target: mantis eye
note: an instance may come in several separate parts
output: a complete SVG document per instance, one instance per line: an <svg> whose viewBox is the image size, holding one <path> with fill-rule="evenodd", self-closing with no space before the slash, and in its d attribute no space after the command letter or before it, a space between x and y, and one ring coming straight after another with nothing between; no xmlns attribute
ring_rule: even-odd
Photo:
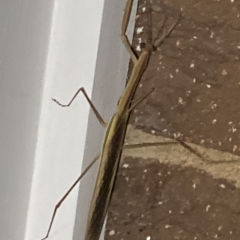
<svg viewBox="0 0 240 240"><path fill-rule="evenodd" d="M140 43L140 48L143 49L145 48L146 44L144 43Z"/></svg>

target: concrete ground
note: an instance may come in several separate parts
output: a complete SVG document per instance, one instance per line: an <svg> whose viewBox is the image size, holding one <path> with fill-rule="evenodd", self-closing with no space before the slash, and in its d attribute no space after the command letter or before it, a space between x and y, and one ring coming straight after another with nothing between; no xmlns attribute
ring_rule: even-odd
<svg viewBox="0 0 240 240"><path fill-rule="evenodd" d="M239 61L240 41L240 5L237 1L231 0L226 1L220 0L186 0L180 1L164 0L160 2L153 1L152 11L153 25L152 23L153 34L160 30L167 29L181 12L182 17L179 23L171 34L157 50L153 53L147 70L140 82L136 97L142 96L154 86L155 91L135 109L131 117L126 140L130 144L151 142L149 143L172 142L170 144L142 147L124 150L122 159L110 208L105 239L110 240L132 239L147 240L162 239L160 240L187 239L208 240L212 239L239 240L240 236L239 224L240 220L240 150L239 146L240 106L240 83L239 79L240 69ZM139 42L145 42L148 26L145 2L140 0L137 14L134 42L135 49L139 49ZM175 139L186 143L181 145Z"/></svg>

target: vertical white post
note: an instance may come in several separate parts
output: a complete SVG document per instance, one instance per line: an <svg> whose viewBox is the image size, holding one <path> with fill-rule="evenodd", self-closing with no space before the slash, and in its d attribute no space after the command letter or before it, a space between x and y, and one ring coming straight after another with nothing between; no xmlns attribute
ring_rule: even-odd
<svg viewBox="0 0 240 240"><path fill-rule="evenodd" d="M125 0L100 0L96 1L76 0L44 0L38 1L26 0L15 1L3 0L0 4L0 51L1 69L0 73L1 83L0 105L1 115L0 128L1 132L0 137L0 192L1 196L0 211L0 225L1 239L22 240L38 240L46 234L54 206L84 168L100 150L104 131L93 114L89 114L89 105L81 94L70 108L61 108L51 100L52 96L64 103L68 102L77 89L83 86L91 97L104 118L108 120L113 112L119 97L124 87L128 63L128 56L121 42L120 36L121 22ZM79 196L80 200L76 216L76 208L78 192L77 188L63 204L56 217L49 239L60 240L73 239L74 224L75 229L74 239L83 239L86 218L96 170L96 165L82 183Z"/></svg>

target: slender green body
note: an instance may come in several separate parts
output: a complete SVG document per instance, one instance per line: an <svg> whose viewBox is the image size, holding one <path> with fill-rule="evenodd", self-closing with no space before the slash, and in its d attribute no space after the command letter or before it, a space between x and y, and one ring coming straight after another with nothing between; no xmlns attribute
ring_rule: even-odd
<svg viewBox="0 0 240 240"><path fill-rule="evenodd" d="M162 36L153 44L150 36L139 58L137 58L132 50L129 42L125 33L130 16L133 0L127 0L122 23L122 40L126 48L129 53L134 64L130 78L126 87L120 99L115 113L108 124L100 158L100 164L89 212L86 230L85 240L99 240L103 225L107 212L111 198L114 186L116 176L120 160L129 117L131 110L131 102L139 82L146 69L152 52L154 47L159 46L175 27L179 20L175 21L170 27L167 32L165 29ZM150 32L151 24L151 20L150 1L147 1L148 10L149 30Z"/></svg>
<svg viewBox="0 0 240 240"><path fill-rule="evenodd" d="M147 47L143 51L141 55L134 65L132 73L127 85L120 99L115 113L108 124L105 136L101 154L100 159L100 164L92 199L88 218L86 231L85 240L98 240L100 236L103 225L107 212L109 205L120 160L122 151L122 148L126 132L127 125L130 113L129 108L134 94L138 84L148 64L149 59L152 49L153 48Z"/></svg>

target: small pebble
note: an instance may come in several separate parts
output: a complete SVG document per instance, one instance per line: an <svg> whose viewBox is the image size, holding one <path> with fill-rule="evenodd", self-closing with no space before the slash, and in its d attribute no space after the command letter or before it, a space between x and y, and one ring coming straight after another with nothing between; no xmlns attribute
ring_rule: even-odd
<svg viewBox="0 0 240 240"><path fill-rule="evenodd" d="M136 51L141 51L141 48L139 44L136 48Z"/></svg>
<svg viewBox="0 0 240 240"><path fill-rule="evenodd" d="M237 145L234 145L233 147L233 151L234 153L237 149L238 148Z"/></svg>
<svg viewBox="0 0 240 240"><path fill-rule="evenodd" d="M210 104L211 109L215 109L217 106L216 102L215 104L213 100Z"/></svg>
<svg viewBox="0 0 240 240"><path fill-rule="evenodd" d="M237 131L237 129L233 126L232 125L232 129L231 129L233 133Z"/></svg>
<svg viewBox="0 0 240 240"><path fill-rule="evenodd" d="M208 212L211 206L209 205L207 205L206 210L206 212Z"/></svg>
<svg viewBox="0 0 240 240"><path fill-rule="evenodd" d="M212 124L214 124L218 121L216 119L213 119Z"/></svg>
<svg viewBox="0 0 240 240"><path fill-rule="evenodd" d="M156 131L155 130L151 130L151 133L154 134L155 134Z"/></svg>
<svg viewBox="0 0 240 240"><path fill-rule="evenodd" d="M221 73L223 76L227 75L228 74L226 70L224 68Z"/></svg>
<svg viewBox="0 0 240 240"><path fill-rule="evenodd" d="M178 103L180 104L184 104L184 102L182 98L180 97L179 96Z"/></svg>
<svg viewBox="0 0 240 240"><path fill-rule="evenodd" d="M141 27L137 28L137 32L136 30L137 34L139 34L143 32L143 28L145 27Z"/></svg>
<svg viewBox="0 0 240 240"><path fill-rule="evenodd" d="M112 229L109 233L110 236L113 236L115 233L114 229L113 231Z"/></svg>
<svg viewBox="0 0 240 240"><path fill-rule="evenodd" d="M174 138L177 138L181 136L181 133L175 133L173 134Z"/></svg>

